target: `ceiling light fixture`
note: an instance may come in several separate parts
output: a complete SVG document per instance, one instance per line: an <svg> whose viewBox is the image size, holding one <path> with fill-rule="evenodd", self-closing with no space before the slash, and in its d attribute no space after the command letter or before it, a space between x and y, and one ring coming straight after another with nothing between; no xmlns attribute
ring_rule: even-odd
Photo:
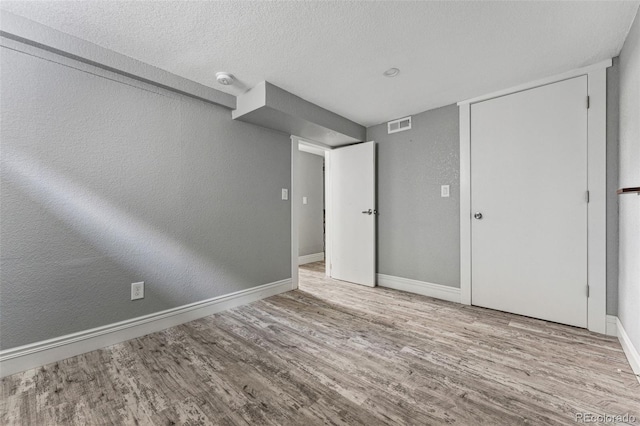
<svg viewBox="0 0 640 426"><path fill-rule="evenodd" d="M217 82L223 85L229 85L233 84L234 80L234 78L231 74L224 72L217 72L216 75Z"/></svg>
<svg viewBox="0 0 640 426"><path fill-rule="evenodd" d="M386 77L394 77L398 75L400 71L398 68L391 68L387 70L382 74Z"/></svg>

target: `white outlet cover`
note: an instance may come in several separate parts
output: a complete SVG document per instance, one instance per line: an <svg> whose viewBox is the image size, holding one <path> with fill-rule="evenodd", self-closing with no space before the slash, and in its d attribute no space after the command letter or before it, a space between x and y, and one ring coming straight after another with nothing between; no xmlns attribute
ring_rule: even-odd
<svg viewBox="0 0 640 426"><path fill-rule="evenodd" d="M284 188L282 188L282 200L288 200L288 189Z"/></svg>
<svg viewBox="0 0 640 426"><path fill-rule="evenodd" d="M303 200L303 204L306 204L304 205L308 204L308 200L306 196L304 198L303 196L302 202Z"/></svg>
<svg viewBox="0 0 640 426"><path fill-rule="evenodd" d="M131 286L131 300L136 300L144 298L144 282L138 282L136 283L132 283Z"/></svg>
<svg viewBox="0 0 640 426"><path fill-rule="evenodd" d="M441 188L441 197L449 197L450 195L450 186L448 185L442 185Z"/></svg>

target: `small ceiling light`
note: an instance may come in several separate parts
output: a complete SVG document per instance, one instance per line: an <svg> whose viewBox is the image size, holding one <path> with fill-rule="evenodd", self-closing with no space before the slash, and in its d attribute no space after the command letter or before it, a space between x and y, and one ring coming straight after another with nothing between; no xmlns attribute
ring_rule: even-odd
<svg viewBox="0 0 640 426"><path fill-rule="evenodd" d="M225 72L217 72L216 75L217 82L223 85L232 85L234 81L234 77L230 74Z"/></svg>
<svg viewBox="0 0 640 426"><path fill-rule="evenodd" d="M400 71L398 68L391 68L387 70L382 74L386 77L394 77L398 75Z"/></svg>

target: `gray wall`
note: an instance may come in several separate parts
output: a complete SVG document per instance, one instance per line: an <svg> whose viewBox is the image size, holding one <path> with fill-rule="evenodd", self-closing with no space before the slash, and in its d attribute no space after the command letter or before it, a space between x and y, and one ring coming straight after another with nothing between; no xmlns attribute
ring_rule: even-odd
<svg viewBox="0 0 640 426"><path fill-rule="evenodd" d="M290 188L290 136L232 120L230 110L95 69L97 75L7 49L1 48L1 106L2 173L0 207L1 268L0 347L4 349L116 322L290 277L290 204L280 200L280 188ZM145 280L145 299L130 302L130 283ZM68 66L71 60L60 58Z"/></svg>
<svg viewBox="0 0 640 426"><path fill-rule="evenodd" d="M459 203L459 118L457 105L451 105L412 116L412 129L389 135L385 123L367 129L367 139L377 142L377 207L379 211L377 233L377 269L379 273L455 287L460 287ZM451 197L440 198L440 185L450 185Z"/></svg>
<svg viewBox="0 0 640 426"><path fill-rule="evenodd" d="M300 151L298 159L297 179L300 197L293 202L299 203L299 256L307 255L324 252L324 177L323 173L324 159L322 156L312 154ZM307 205L303 204L302 197L307 197Z"/></svg>
<svg viewBox="0 0 640 426"><path fill-rule="evenodd" d="M619 167L619 187L640 187L640 9L619 56L620 99L619 112L620 116L619 129L619 144L620 148ZM633 194L619 195L619 230L620 234L619 253L618 316L636 350L640 350L640 196Z"/></svg>
<svg viewBox="0 0 640 426"><path fill-rule="evenodd" d="M606 173L607 179L606 206L607 226L606 233L607 237L606 248L607 292L606 309L607 315L617 315L618 297L618 245L619 241L618 234L618 197L616 193L618 186L618 154L619 100L619 58L614 58L612 67L607 68L607 124Z"/></svg>

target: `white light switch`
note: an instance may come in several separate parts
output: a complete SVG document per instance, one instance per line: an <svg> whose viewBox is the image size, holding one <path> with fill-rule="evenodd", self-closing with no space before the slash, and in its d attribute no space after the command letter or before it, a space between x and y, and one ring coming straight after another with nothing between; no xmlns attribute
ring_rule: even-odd
<svg viewBox="0 0 640 426"><path fill-rule="evenodd" d="M441 185L441 197L449 197L450 195L450 186L448 185Z"/></svg>
<svg viewBox="0 0 640 426"><path fill-rule="evenodd" d="M135 300L144 298L144 282L138 282L136 283L132 283L131 286L131 300Z"/></svg>
<svg viewBox="0 0 640 426"><path fill-rule="evenodd" d="M302 197L302 201L305 206L308 202L306 195L305 197Z"/></svg>
<svg viewBox="0 0 640 426"><path fill-rule="evenodd" d="M284 188L282 188L282 200L288 200L288 189Z"/></svg>

